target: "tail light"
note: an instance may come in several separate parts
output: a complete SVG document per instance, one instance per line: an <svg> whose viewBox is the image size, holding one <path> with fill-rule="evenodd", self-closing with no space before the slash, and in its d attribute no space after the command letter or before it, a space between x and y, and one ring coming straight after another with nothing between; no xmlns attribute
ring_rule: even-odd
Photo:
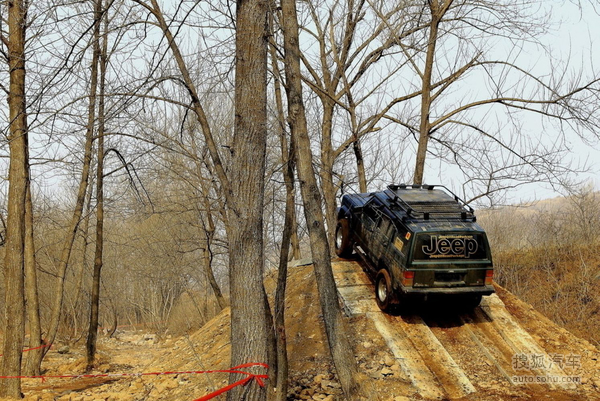
<svg viewBox="0 0 600 401"><path fill-rule="evenodd" d="M493 270L486 270L485 281L485 285L492 285L493 279Z"/></svg>
<svg viewBox="0 0 600 401"><path fill-rule="evenodd" d="M411 287L413 286L414 278L414 272L412 271L404 271L402 281L402 285L406 287Z"/></svg>

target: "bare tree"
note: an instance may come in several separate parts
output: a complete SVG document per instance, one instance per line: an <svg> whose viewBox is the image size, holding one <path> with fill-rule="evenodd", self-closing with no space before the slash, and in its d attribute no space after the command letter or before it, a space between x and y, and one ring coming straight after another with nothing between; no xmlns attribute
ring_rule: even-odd
<svg viewBox="0 0 600 401"><path fill-rule="evenodd" d="M558 183L562 174L574 169L561 160L565 150L561 136L568 132L598 132L600 123L592 108L598 99L598 76L591 76L586 80L580 72L571 73L568 65L563 65L547 51L546 56L557 66L543 75L520 57L523 48L529 46L545 49L540 37L549 30L551 23L536 1L525 0L517 2L474 0L434 0L424 5L420 2L408 2L405 10L424 24L423 28L406 37L397 34L398 43L419 86L420 100L418 107L408 106L413 112L406 111L403 118L389 118L408 129L418 139L413 182L423 184L427 153L456 165L469 181L465 186L466 192L473 193L473 200L485 196L491 199L494 193L527 183L541 181ZM521 115L535 116L542 125L545 121L556 122L559 134L553 144L536 138L538 132L530 134L523 127ZM510 51L502 53L494 43L504 43ZM389 25L397 32L406 28ZM415 85L410 85L407 90L412 91Z"/></svg>
<svg viewBox="0 0 600 401"><path fill-rule="evenodd" d="M270 53L272 68L277 116L277 129L280 139L282 166L282 171L286 192L284 221L279 258L277 283L274 307L274 323L276 334L276 347L277 359L275 389L275 401L285 401L287 397L289 364L288 360L285 321L285 299L288 269L288 262L293 233L296 229L295 224L295 190L294 186L295 152L293 142L288 144L286 129L286 121L282 95L281 72L279 68L276 45L272 42L270 46ZM274 20L271 14L269 24L274 34Z"/></svg>
<svg viewBox="0 0 600 401"><path fill-rule="evenodd" d="M100 50L99 46L93 46L93 51L91 67L88 109L82 169L77 192L76 201L64 240L61 254L58 266L55 291L47 338L50 344L54 343L58 332L63 307L65 278L70 259L74 241L82 219L85 197L88 186L90 176L94 135L96 116L96 108L98 84L98 70L100 54ZM94 13L94 25L93 23L94 36L99 35L102 13L98 14Z"/></svg>
<svg viewBox="0 0 600 401"><path fill-rule="evenodd" d="M230 250L230 283L232 350L232 364L237 365L252 360L267 360L267 331L272 329L272 323L267 321L267 304L263 281L264 250L263 243L263 222L262 211L264 199L264 186L267 128L267 22L268 8L266 0L238 0L236 14L235 117L231 170L231 181L237 184L236 196L228 206L230 218L235 225L228 235ZM254 384L249 392L238 386L227 394L230 401L241 399L256 400L266 399L266 390ZM230 381L239 380L238 375L231 375Z"/></svg>
<svg viewBox="0 0 600 401"><path fill-rule="evenodd" d="M135 0L154 16L169 45L182 76L182 80L191 98L192 106L201 128L227 207L227 234L230 252L229 258L230 280L232 350L231 363L236 366L252 360L267 361L267 331L273 327L267 324L266 299L263 283L263 249L262 216L266 144L266 86L267 34L266 27L267 5L265 1L239 1L236 14L236 88L235 93L236 117L233 141L231 147L231 163L230 176L226 173L202 105L183 56L156 0L147 3ZM266 389L252 383L250 391L238 387L228 393L228 399L236 400L241 398L241 391L246 391L245 399L266 399ZM232 374L230 380L236 380L238 375Z"/></svg>
<svg viewBox="0 0 600 401"><path fill-rule="evenodd" d="M306 3L311 22L302 28L307 42L314 45L303 50L300 56L307 72L303 76L304 81L320 100L320 156L318 160L320 183L324 201L329 238L332 242L336 223L336 194L343 184L348 184L349 174L342 174L337 163L346 151L351 148L354 155L359 190L366 193L368 180L365 168L362 141L368 134L382 129L379 125L387 112L397 104L418 95L418 91L400 96L386 96L381 93L394 93L389 87L407 60L396 57L398 37L406 37L423 28L418 24L409 24L404 14L405 3L371 2L364 0L336 0L324 3ZM400 26L406 24L407 28L390 34L389 21L393 21Z"/></svg>
<svg viewBox="0 0 600 401"><path fill-rule="evenodd" d="M18 378L4 379L0 391L0 397L21 398L21 364L25 325L24 280L24 270L26 246L26 203L29 181L28 130L26 101L26 63L25 50L28 1L16 0L8 3L8 37L1 35L2 42L6 49L2 52L8 63L10 84L7 89L9 113L9 126L8 139L10 151L8 206L4 268L5 285L4 322L5 332L1 370L3 376L14 376Z"/></svg>
<svg viewBox="0 0 600 401"><path fill-rule="evenodd" d="M93 46L94 53L99 52L98 59L100 71L98 103L97 153L96 186L96 234L93 275L91 298L89 327L87 335L86 348L87 370L92 368L95 359L99 312L101 271L103 264L104 230L104 191L105 121L105 97L106 75L108 60L108 18L107 14L108 10L103 0L96 0L94 8L94 17L98 22L99 27L94 30ZM100 21L104 21L101 32Z"/></svg>
<svg viewBox="0 0 600 401"><path fill-rule="evenodd" d="M284 39L286 85L288 106L288 118L297 155L298 174L303 201L306 222L309 232L311 250L319 294L329 346L340 382L347 398L354 399L360 395L360 389L356 381L357 367L348 338L345 324L337 298L337 292L331 266L330 254L321 206L321 199L312 162L312 155L303 101L300 65L299 32L295 0L282 0L282 23Z"/></svg>

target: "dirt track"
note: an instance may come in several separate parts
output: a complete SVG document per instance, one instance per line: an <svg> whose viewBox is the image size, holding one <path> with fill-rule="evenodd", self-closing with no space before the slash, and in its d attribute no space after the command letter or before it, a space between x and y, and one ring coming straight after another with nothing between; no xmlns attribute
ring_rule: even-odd
<svg viewBox="0 0 600 401"><path fill-rule="evenodd" d="M497 294L485 297L480 306L467 313L454 313L450 307L393 316L381 313L374 300L372 284L358 262L340 261L334 264L334 272L345 311L350 316L365 316L377 330L398 362L405 379L411 383L413 392L404 396L428 399L480 399L495 395L510 397L524 397L549 396L555 399L600 399L600 368L597 349L583 340L577 339L547 320L539 317L538 324L544 327L546 338L533 338L538 334L529 332L529 328L518 321ZM498 287L499 295L509 298L510 294ZM522 308L527 305L516 305L519 301L512 299L513 308ZM539 342L553 345L544 348ZM570 342L561 341L563 337L569 337ZM537 312L531 311L534 320Z"/></svg>

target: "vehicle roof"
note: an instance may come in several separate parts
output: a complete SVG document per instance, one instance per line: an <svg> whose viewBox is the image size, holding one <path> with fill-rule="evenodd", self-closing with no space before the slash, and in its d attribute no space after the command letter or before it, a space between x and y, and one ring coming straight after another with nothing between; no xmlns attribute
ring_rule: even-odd
<svg viewBox="0 0 600 401"><path fill-rule="evenodd" d="M354 209L366 206L373 207L386 215L396 223L401 222L411 231L415 232L459 230L464 231L483 231L482 227L475 223L476 219L472 208L446 188L442 186L420 185L390 185L386 190L377 192L346 195L346 199Z"/></svg>

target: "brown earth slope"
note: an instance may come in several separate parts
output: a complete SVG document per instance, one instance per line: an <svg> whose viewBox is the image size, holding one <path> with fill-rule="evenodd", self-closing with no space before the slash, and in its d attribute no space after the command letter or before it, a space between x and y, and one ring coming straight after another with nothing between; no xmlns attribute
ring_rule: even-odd
<svg viewBox="0 0 600 401"><path fill-rule="evenodd" d="M459 314L448 311L429 310L409 315L395 316L385 315L378 311L372 296L372 286L358 263L353 261L336 261L334 271L342 300L349 317L353 346L359 366L374 389L373 400L451 399L470 400L542 399L547 400L600 400L600 363L598 349L551 322L532 308L501 288L472 312ZM120 333L116 339L101 339L99 372L135 374L145 372L227 369L229 361L229 311L225 310L201 329L189 336L158 341L153 335L131 332ZM291 384L288 399L325 400L342 399L327 347L312 265L290 267L286 312L287 335L290 359ZM23 388L28 400L193 400L226 385L227 374L219 373L60 379L26 380ZM83 349L74 348L64 355L52 350L44 367L47 375L80 374L84 366ZM275 278L267 278L267 287L272 287ZM524 380L533 380L537 383L520 383Z"/></svg>

